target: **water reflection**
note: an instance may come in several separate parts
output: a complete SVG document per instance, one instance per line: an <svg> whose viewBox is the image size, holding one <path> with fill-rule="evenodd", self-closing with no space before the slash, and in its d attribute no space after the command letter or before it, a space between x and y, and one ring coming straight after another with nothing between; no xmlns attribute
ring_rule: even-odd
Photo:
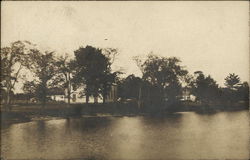
<svg viewBox="0 0 250 160"><path fill-rule="evenodd" d="M72 158L107 159L202 159L249 159L249 114L246 110L241 112L222 112L208 115L192 113L185 113L171 114L164 117L98 117L62 119L42 121L35 121L27 123L14 124L6 128L1 131L2 140L1 145L2 156L9 159L68 159Z"/></svg>
<svg viewBox="0 0 250 160"><path fill-rule="evenodd" d="M141 148L143 147L144 139L144 133L145 131L143 126L142 117L133 118L129 117L125 117L117 120L114 124L112 128L112 134L111 132L112 140L112 145L114 149L114 153L112 151L110 157L112 157L112 159L140 159L142 156Z"/></svg>

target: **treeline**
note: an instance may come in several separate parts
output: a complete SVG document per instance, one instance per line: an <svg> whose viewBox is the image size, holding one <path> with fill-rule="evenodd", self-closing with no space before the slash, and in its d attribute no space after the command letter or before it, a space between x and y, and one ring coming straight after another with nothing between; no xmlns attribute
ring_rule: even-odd
<svg viewBox="0 0 250 160"><path fill-rule="evenodd" d="M248 101L249 86L247 82L241 83L240 78L235 74L228 75L225 79L225 88L219 87L215 80L210 76L206 76L200 70L191 75L181 64L181 61L175 57L163 57L151 54L147 56L145 60L138 57L134 57L134 61L142 72L142 77L137 77L131 74L125 78L121 78L122 72L116 71L112 71L111 67L118 53L116 49L112 48L98 48L90 46L80 47L74 51L74 58L71 59L67 56L55 56L55 52L43 52L39 50L32 43L25 41L18 41L13 43L8 47L1 48L1 98L6 106L10 106L13 93L16 83L23 78L21 70L29 70L35 78L31 81L26 81L23 85L23 92L30 98L35 97L41 104L45 105L48 100L48 95L59 89L64 90L69 104L72 91L77 89L81 89L81 94L86 97L86 103L89 103L89 97L101 97L104 103L113 83L118 86L118 93L119 101L125 103L129 99L137 103L139 107L147 107L159 110L170 108L179 104L183 97L184 92L195 97L195 101L202 104L219 103L230 103L230 104L243 102L247 105Z"/></svg>
<svg viewBox="0 0 250 160"><path fill-rule="evenodd" d="M105 98L111 86L116 80L120 72L111 72L111 66L117 53L116 49L109 48L101 49L90 46L82 47L74 51L74 59L70 59L67 55L57 57L54 52L43 52L39 50L32 44L29 42L18 41L13 43L8 47L1 48L1 95L7 105L11 104L11 100L16 82L22 79L21 70L29 70L33 76L33 81L26 81L23 86L23 90L30 98L35 97L44 106L48 100L48 95L59 90L66 90L66 95L68 99L68 103L70 103L71 92L78 88L82 88L82 95L86 96L86 103L88 103L90 95L91 96L97 97L101 95L103 97L103 101L105 104Z"/></svg>
<svg viewBox="0 0 250 160"><path fill-rule="evenodd" d="M240 106L247 109L249 102L249 87L247 82L242 83L239 76L233 73L225 77L225 87L220 87L210 75L206 76L202 71L197 71L191 74L180 65L181 61L175 57L167 58L154 55L148 55L147 59L143 61L135 57L138 66L142 72L142 78L131 75L119 82L118 89L119 97L125 100L128 99L136 99L139 103L138 105L148 109L150 112L155 111L178 110L178 107L183 106L183 102L194 102L184 104L195 104L199 106L208 107L204 110L214 108L215 110L217 106L230 109L236 106Z"/></svg>

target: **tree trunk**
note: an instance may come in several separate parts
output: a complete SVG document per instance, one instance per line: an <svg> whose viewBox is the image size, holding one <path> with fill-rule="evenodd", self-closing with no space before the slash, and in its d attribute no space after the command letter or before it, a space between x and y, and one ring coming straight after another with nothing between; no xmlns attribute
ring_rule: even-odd
<svg viewBox="0 0 250 160"><path fill-rule="evenodd" d="M10 101L11 103L10 98L10 91L11 90L7 89L6 96L6 104L9 105L10 105Z"/></svg>
<svg viewBox="0 0 250 160"><path fill-rule="evenodd" d="M45 108L46 102L46 95L45 95L42 100L42 108Z"/></svg>
<svg viewBox="0 0 250 160"><path fill-rule="evenodd" d="M67 92L68 96L68 104L70 104L70 100L71 96L70 93L71 95L70 90L68 87L68 94Z"/></svg>
<svg viewBox="0 0 250 160"><path fill-rule="evenodd" d="M46 104L47 93L47 89L46 85L43 85L43 89L42 87L43 91L42 98L42 108L44 108ZM45 82L45 84L46 84L46 83Z"/></svg>
<svg viewBox="0 0 250 160"><path fill-rule="evenodd" d="M70 104L70 96L68 94L68 104Z"/></svg>
<svg viewBox="0 0 250 160"><path fill-rule="evenodd" d="M71 81L70 83L71 80L70 73L68 73L68 90L67 88L68 94L68 104L70 104L71 92Z"/></svg>
<svg viewBox="0 0 250 160"><path fill-rule="evenodd" d="M29 95L26 99L26 104L30 103L29 102L29 98L30 100Z"/></svg>
<svg viewBox="0 0 250 160"><path fill-rule="evenodd" d="M11 109L11 90L9 86L7 86L6 97L6 109L10 111Z"/></svg>
<svg viewBox="0 0 250 160"><path fill-rule="evenodd" d="M86 104L90 103L89 102L89 96L90 95L86 94Z"/></svg>
<svg viewBox="0 0 250 160"><path fill-rule="evenodd" d="M107 87L105 83L104 83L102 95L103 97L103 104L107 103L106 102L107 91Z"/></svg>
<svg viewBox="0 0 250 160"><path fill-rule="evenodd" d="M7 76L6 81L7 86L6 87L6 102L7 106L9 106L11 102L11 81L9 76Z"/></svg>
<svg viewBox="0 0 250 160"><path fill-rule="evenodd" d="M106 95L104 93L103 98L103 104L107 103L106 102Z"/></svg>
<svg viewBox="0 0 250 160"><path fill-rule="evenodd" d="M141 85L139 89L138 102L138 108L141 108Z"/></svg>
<svg viewBox="0 0 250 160"><path fill-rule="evenodd" d="M98 103L98 96L95 96L94 99L94 103Z"/></svg>
<svg viewBox="0 0 250 160"><path fill-rule="evenodd" d="M103 100L103 104L107 103L106 102L106 98L107 94L106 95L106 90L105 87L102 93Z"/></svg>

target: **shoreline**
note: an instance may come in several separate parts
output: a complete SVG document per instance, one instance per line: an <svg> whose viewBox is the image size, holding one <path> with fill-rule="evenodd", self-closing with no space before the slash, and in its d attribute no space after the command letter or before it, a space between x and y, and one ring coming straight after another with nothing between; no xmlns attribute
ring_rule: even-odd
<svg viewBox="0 0 250 160"><path fill-rule="evenodd" d="M43 108L38 104L17 104L12 106L12 110L10 111L4 110L2 105L1 108L1 123L2 125L27 122L34 121L32 120L37 119L49 117L49 119L54 118L62 118L85 117L113 117L136 116L156 116L163 117L175 114L179 112L195 112L199 114L212 114L220 112L227 111L231 112L243 110L249 110L249 107L244 105L227 106L223 105L215 105L211 106L197 105L196 106L190 105L182 105L173 109L167 109L160 111L158 110L157 112L144 109L139 109L133 105L123 104L81 104L48 104Z"/></svg>

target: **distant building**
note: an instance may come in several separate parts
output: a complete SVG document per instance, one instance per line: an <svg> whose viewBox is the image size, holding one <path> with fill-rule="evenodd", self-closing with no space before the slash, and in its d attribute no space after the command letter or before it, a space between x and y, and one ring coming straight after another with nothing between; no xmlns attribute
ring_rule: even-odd
<svg viewBox="0 0 250 160"><path fill-rule="evenodd" d="M31 99L30 95L23 93L18 93L13 95L12 96L12 103L29 103L30 101L30 97Z"/></svg>
<svg viewBox="0 0 250 160"><path fill-rule="evenodd" d="M72 92L71 95L71 103L84 103L85 102L85 98L84 95L83 97L81 93L82 89L78 89L78 90Z"/></svg>
<svg viewBox="0 0 250 160"><path fill-rule="evenodd" d="M52 101L65 102L67 103L68 99L66 95L67 95L67 90L57 88L53 90L52 90L49 96L50 97ZM85 103L86 101L86 97L81 94L81 93L83 89L84 88L80 88L75 91L72 91L71 94L71 100L70 98L71 103ZM112 85L110 91L107 95L106 100L106 102L116 102L117 100L117 85ZM89 103L94 103L94 102L98 103L102 103L103 100L102 97L96 97L90 96L89 99Z"/></svg>
<svg viewBox="0 0 250 160"><path fill-rule="evenodd" d="M112 85L110 91L107 95L106 100L106 102L116 102L118 98L117 93L117 87L118 89L117 85L113 84L115 85Z"/></svg>
<svg viewBox="0 0 250 160"><path fill-rule="evenodd" d="M194 102L196 98L195 96L191 94L191 92L189 88L184 88L182 92L182 96L181 100L184 101L193 101Z"/></svg>
<svg viewBox="0 0 250 160"><path fill-rule="evenodd" d="M50 92L48 97L53 101L57 101L64 102L65 100L65 96L64 89L62 88L53 88Z"/></svg>

